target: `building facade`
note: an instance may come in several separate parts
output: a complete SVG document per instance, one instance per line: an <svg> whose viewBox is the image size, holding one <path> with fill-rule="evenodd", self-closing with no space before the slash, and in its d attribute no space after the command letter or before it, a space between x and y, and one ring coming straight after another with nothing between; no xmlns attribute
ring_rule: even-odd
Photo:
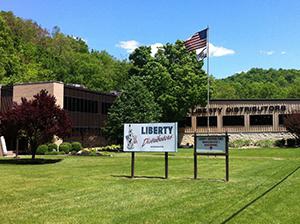
<svg viewBox="0 0 300 224"><path fill-rule="evenodd" d="M271 138L275 139L289 136L284 126L284 120L286 115L296 111L300 111L300 99L271 99L267 100L257 99L247 99L243 100L211 100L210 103L209 109L202 107L198 107L191 111L188 117L186 117L184 129L181 124L180 134L181 138L180 140L182 145L189 144L193 144L193 133L211 133L216 134L228 132L232 138L237 138L242 135L251 137L256 136L265 136L266 139Z"/></svg>
<svg viewBox="0 0 300 224"><path fill-rule="evenodd" d="M57 99L57 104L67 112L72 121L72 132L69 138L65 139L67 141L78 141L82 142L84 146L98 146L105 145L107 142L103 136L101 131L107 118L108 109L110 108L116 98L116 94L107 94L89 90L79 85L65 84L61 82L39 82L33 83L16 84L12 86L1 86L0 97L1 101L0 103L1 107L0 110L5 111L12 106L13 102L20 103L22 97L30 99L43 89L47 90L49 94L53 95ZM9 148L14 149L15 145L15 141L13 140L7 139L7 144Z"/></svg>

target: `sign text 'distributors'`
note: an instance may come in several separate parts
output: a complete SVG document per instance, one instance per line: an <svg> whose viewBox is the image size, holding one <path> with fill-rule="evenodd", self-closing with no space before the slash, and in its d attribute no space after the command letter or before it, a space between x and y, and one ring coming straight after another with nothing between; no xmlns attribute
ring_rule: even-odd
<svg viewBox="0 0 300 224"><path fill-rule="evenodd" d="M286 111L286 106L284 105L271 105L267 106L246 106L226 107L213 107L208 109L206 108L198 108L194 110L194 113L203 114L207 114L208 110L210 114L215 113L239 113L248 113L267 112L271 113L276 112L282 112Z"/></svg>

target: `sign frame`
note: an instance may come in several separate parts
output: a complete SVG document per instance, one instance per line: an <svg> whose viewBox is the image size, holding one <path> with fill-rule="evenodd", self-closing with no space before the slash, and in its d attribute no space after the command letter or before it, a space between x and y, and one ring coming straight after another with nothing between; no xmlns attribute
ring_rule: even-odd
<svg viewBox="0 0 300 224"><path fill-rule="evenodd" d="M165 158L165 179L168 179L168 172L169 174L168 167L168 153L170 152L175 153L177 152L178 136L178 123L176 122L170 122L166 123L124 123L124 134L123 143L124 143L123 147L123 151L131 153L131 176L129 177L134 178L135 176L135 153L144 152L152 152L159 153L164 152ZM134 150L124 150L125 148L125 143L128 143L129 141L126 142L126 138L127 138L125 131L126 127L126 125L128 125L130 129L130 125L136 125L143 126L141 125L150 126L169 125L173 125L174 130L172 132L172 135L174 135L173 140L174 142L172 147L175 149L168 149L164 151L152 150L154 151L148 150L141 150L138 148ZM130 130L128 135L132 134L132 130L131 132ZM171 133L169 133L170 134L171 136Z"/></svg>
<svg viewBox="0 0 300 224"><path fill-rule="evenodd" d="M177 122L153 123L124 123L123 149L124 152L177 152L178 136L178 126Z"/></svg>
<svg viewBox="0 0 300 224"><path fill-rule="evenodd" d="M226 168L225 175L225 181L228 182L229 180L229 137L227 132L226 131L225 135L208 135L210 134L204 135L196 135L198 134L194 133L194 179L197 179L198 173L198 158L197 160L198 155L215 156L224 156L225 158L225 170ZM225 138L225 149L224 151L218 150L209 151L207 150L203 150L201 153L201 150L197 150L198 147L197 146L198 140L197 142L197 137L201 137L212 138L220 137ZM220 152L217 151L222 151Z"/></svg>

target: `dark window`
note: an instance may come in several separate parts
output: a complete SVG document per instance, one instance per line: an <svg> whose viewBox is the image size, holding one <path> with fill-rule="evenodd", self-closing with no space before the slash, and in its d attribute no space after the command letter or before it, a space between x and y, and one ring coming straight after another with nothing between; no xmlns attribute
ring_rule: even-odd
<svg viewBox="0 0 300 224"><path fill-rule="evenodd" d="M279 114L278 119L279 117L279 125L283 126L286 118L287 116L287 114Z"/></svg>
<svg viewBox="0 0 300 224"><path fill-rule="evenodd" d="M84 112L83 107L83 102L84 100L83 99L79 99L79 110L80 112Z"/></svg>
<svg viewBox="0 0 300 224"><path fill-rule="evenodd" d="M192 126L191 117L186 117L185 120L185 127L191 127Z"/></svg>
<svg viewBox="0 0 300 224"><path fill-rule="evenodd" d="M244 126L244 116L240 115L241 116L223 116L223 126Z"/></svg>
<svg viewBox="0 0 300 224"><path fill-rule="evenodd" d="M96 101L94 101L82 99L70 97L64 97L64 109L71 111L83 112L90 113L98 113L98 102Z"/></svg>
<svg viewBox="0 0 300 224"><path fill-rule="evenodd" d="M76 111L76 99L75 98L71 98L71 102L70 109L72 111Z"/></svg>
<svg viewBox="0 0 300 224"><path fill-rule="evenodd" d="M207 121L207 117L205 116L201 117L197 117L197 127L206 127L208 126ZM212 127L217 127L217 116L210 116L209 119L209 126Z"/></svg>
<svg viewBox="0 0 300 224"><path fill-rule="evenodd" d="M271 115L250 115L250 125L273 125L273 116Z"/></svg>

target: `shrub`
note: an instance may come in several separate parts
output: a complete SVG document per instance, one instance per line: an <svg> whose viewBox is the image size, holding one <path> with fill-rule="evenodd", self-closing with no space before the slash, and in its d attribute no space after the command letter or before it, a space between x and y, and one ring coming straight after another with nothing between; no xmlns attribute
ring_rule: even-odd
<svg viewBox="0 0 300 224"><path fill-rule="evenodd" d="M285 141L286 143L285 139L279 139L274 142L275 146L280 147L284 147L285 145Z"/></svg>
<svg viewBox="0 0 300 224"><path fill-rule="evenodd" d="M37 155L44 155L47 151L48 153L48 146L44 144L43 145L39 145L36 152Z"/></svg>
<svg viewBox="0 0 300 224"><path fill-rule="evenodd" d="M97 156L97 152L90 152L89 155L92 156Z"/></svg>
<svg viewBox="0 0 300 224"><path fill-rule="evenodd" d="M229 142L229 146L234 148L238 148L246 146L250 146L252 142L250 141L252 140L247 140L240 139L233 141Z"/></svg>
<svg viewBox="0 0 300 224"><path fill-rule="evenodd" d="M255 145L263 148L269 148L274 147L275 143L274 141L270 140L260 140L256 142Z"/></svg>
<svg viewBox="0 0 300 224"><path fill-rule="evenodd" d="M71 151L71 155L77 155L77 151Z"/></svg>
<svg viewBox="0 0 300 224"><path fill-rule="evenodd" d="M49 152L56 151L57 151L58 147L55 143L49 143L48 146L48 150Z"/></svg>
<svg viewBox="0 0 300 224"><path fill-rule="evenodd" d="M90 155L90 153L89 149L84 149L82 150L80 155L86 156Z"/></svg>
<svg viewBox="0 0 300 224"><path fill-rule="evenodd" d="M80 142L73 142L71 143L72 149L72 151L76 151L77 152L81 150L82 148L82 146Z"/></svg>
<svg viewBox="0 0 300 224"><path fill-rule="evenodd" d="M121 151L121 146L119 145L113 145L115 144L106 146L102 147L96 149L99 151L104 151L117 152Z"/></svg>
<svg viewBox="0 0 300 224"><path fill-rule="evenodd" d="M59 147L59 151L61 151L67 154L69 153L72 148L72 147L71 143L65 142L63 143L61 143Z"/></svg>
<svg viewBox="0 0 300 224"><path fill-rule="evenodd" d="M290 147L295 147L296 145L296 139L292 138L288 138L290 139L287 139L287 146Z"/></svg>

